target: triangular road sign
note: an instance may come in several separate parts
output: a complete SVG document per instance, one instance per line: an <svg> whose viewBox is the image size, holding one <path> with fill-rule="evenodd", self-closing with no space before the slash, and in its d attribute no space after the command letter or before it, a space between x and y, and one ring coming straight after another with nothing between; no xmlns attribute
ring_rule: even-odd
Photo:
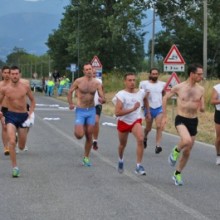
<svg viewBox="0 0 220 220"><path fill-rule="evenodd" d="M180 83L181 82L176 73L174 72L173 72L167 82L164 88L164 89L166 92L171 90L172 87Z"/></svg>
<svg viewBox="0 0 220 220"><path fill-rule="evenodd" d="M164 60L164 64L185 64L185 62L177 47L175 46L177 45L173 45L167 55L165 59Z"/></svg>
<svg viewBox="0 0 220 220"><path fill-rule="evenodd" d="M91 65L95 68L102 68L102 65L98 57L96 56L94 56L91 62Z"/></svg>

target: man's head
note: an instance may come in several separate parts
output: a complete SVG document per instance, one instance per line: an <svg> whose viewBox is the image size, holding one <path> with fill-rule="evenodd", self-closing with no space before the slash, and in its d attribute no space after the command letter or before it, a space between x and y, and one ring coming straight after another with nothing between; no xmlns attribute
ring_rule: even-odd
<svg viewBox="0 0 220 220"><path fill-rule="evenodd" d="M10 78L13 83L17 83L19 81L21 73L20 74L20 70L19 67L15 66L12 66L10 69Z"/></svg>
<svg viewBox="0 0 220 220"><path fill-rule="evenodd" d="M89 63L85 63L83 67L83 72L85 76L89 77L93 77L93 69L91 64Z"/></svg>
<svg viewBox="0 0 220 220"><path fill-rule="evenodd" d="M3 66L2 69L2 78L7 81L10 79L10 67L8 66Z"/></svg>
<svg viewBox="0 0 220 220"><path fill-rule="evenodd" d="M194 81L199 82L203 79L203 68L201 64L191 64L190 66L189 64L188 71L188 76L193 78Z"/></svg>
<svg viewBox="0 0 220 220"><path fill-rule="evenodd" d="M127 73L124 75L124 79L125 87L128 89L135 89L136 83L136 77L134 73Z"/></svg>
<svg viewBox="0 0 220 220"><path fill-rule="evenodd" d="M151 68L150 71L149 80L154 81L152 82L156 82L158 80L159 74L159 70L156 68Z"/></svg>

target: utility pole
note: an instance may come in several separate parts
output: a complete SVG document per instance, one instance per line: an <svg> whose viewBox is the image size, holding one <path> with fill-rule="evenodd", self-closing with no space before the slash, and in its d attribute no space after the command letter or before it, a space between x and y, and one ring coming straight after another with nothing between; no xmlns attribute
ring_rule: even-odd
<svg viewBox="0 0 220 220"><path fill-rule="evenodd" d="M152 35L151 50L151 66L150 64L151 68L154 67L154 55L155 41L155 20L156 22L155 17L155 4L153 7L153 15L152 30Z"/></svg>
<svg viewBox="0 0 220 220"><path fill-rule="evenodd" d="M203 7L204 13L204 17L203 21L204 19L203 35L203 64L204 78L207 78L207 31L208 27L207 20L207 0L203 0Z"/></svg>

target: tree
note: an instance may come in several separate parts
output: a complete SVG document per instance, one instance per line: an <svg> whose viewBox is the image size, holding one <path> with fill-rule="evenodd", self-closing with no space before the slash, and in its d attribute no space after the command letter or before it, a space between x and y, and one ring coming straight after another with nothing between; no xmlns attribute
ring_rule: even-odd
<svg viewBox="0 0 220 220"><path fill-rule="evenodd" d="M142 29L141 20L144 16L143 10L148 6L143 1L139 0L134 1L130 0L119 1L115 0L82 0L76 1L74 0L66 9L64 16L58 29L54 33L49 36L48 42L49 52L56 64L60 62L59 56L66 60L64 60L62 65L67 66L70 62L78 64L78 57L80 66L85 62L90 61L96 54L100 59L106 71L116 68L128 70L140 69L144 56L144 48L143 41L144 33Z"/></svg>
<svg viewBox="0 0 220 220"><path fill-rule="evenodd" d="M165 29L156 35L155 46L155 54L164 58L172 44L176 44L181 52L187 64L195 62L203 63L203 1L191 0L174 0L168 1L160 0L150 1L152 5L154 2L157 12L160 17L162 24ZM209 6L208 17L208 68L209 76L214 75L219 72L220 68L220 54L219 31L220 23L218 17L219 16L220 2L218 1L209 1L208 8Z"/></svg>

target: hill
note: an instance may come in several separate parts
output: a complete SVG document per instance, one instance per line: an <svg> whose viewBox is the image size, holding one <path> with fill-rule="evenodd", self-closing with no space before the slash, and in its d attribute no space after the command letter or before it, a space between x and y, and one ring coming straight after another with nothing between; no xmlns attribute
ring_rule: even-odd
<svg viewBox="0 0 220 220"><path fill-rule="evenodd" d="M45 43L47 41L49 33L52 33L53 29L57 29L60 22L60 15L49 14L43 13L39 13L16 13L0 16L0 59L5 59L8 53L10 53L14 47L24 48L27 52L32 53L38 55L45 53L48 49Z"/></svg>

